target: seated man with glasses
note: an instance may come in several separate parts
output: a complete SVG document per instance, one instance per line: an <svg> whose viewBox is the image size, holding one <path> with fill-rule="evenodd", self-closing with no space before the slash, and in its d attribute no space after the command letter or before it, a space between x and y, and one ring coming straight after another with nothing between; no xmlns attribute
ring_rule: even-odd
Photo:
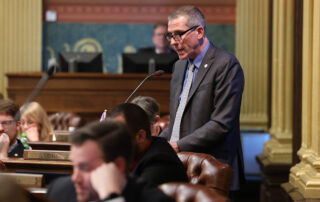
<svg viewBox="0 0 320 202"><path fill-rule="evenodd" d="M166 23L158 23L154 25L152 40L154 46L152 47L144 47L139 49L138 52L149 53L163 54L164 53L171 53L175 54L174 50L171 48L170 47L170 43L166 40L166 36L168 27Z"/></svg>
<svg viewBox="0 0 320 202"><path fill-rule="evenodd" d="M17 139L17 135L20 127L20 123L18 120L20 119L20 115L19 106L12 101L7 99L4 99L0 100L0 159L3 159L9 157L23 157L24 147L22 143Z"/></svg>

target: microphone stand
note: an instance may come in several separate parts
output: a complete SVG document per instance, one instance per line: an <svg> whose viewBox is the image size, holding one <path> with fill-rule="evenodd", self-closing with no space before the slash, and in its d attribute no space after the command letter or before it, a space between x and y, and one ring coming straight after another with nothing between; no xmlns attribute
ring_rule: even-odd
<svg viewBox="0 0 320 202"><path fill-rule="evenodd" d="M129 96L125 101L124 103L127 103L130 99L135 93L148 79L153 76L160 76L164 74L164 71L163 70L159 70L155 72L151 74L150 74L145 78L144 79L135 89Z"/></svg>
<svg viewBox="0 0 320 202"><path fill-rule="evenodd" d="M126 104L135 93L145 82L147 80L155 74L151 74L146 77L144 79L135 89L125 101Z"/></svg>
<svg viewBox="0 0 320 202"><path fill-rule="evenodd" d="M51 65L45 73L41 78L39 82L38 82L36 87L32 92L25 102L22 106L21 110L21 114L34 99L38 94L41 90L47 81L53 74L55 69L55 65ZM17 113L14 118L15 118L16 121L19 115L19 113Z"/></svg>

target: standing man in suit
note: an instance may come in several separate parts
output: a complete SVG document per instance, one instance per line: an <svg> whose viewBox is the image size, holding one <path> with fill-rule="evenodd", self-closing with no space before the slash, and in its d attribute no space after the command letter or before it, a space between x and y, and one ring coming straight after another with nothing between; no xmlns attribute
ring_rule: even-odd
<svg viewBox="0 0 320 202"><path fill-rule="evenodd" d="M234 170L234 175L231 190L238 190L240 182L244 178L243 167L243 161L240 136L239 116L243 89L244 87L244 77L242 69L237 59L231 54L214 46L206 36L206 24L204 16L200 10L193 6L183 6L174 11L168 18L168 32L166 37L179 56L179 60L174 65L170 91L170 125L159 135L167 139L176 152L183 151L206 153L213 155L217 160L229 164Z"/></svg>

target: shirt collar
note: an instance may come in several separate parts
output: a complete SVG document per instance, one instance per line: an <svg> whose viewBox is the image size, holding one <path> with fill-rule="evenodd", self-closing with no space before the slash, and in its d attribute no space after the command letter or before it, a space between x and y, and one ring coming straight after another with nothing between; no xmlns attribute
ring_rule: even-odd
<svg viewBox="0 0 320 202"><path fill-rule="evenodd" d="M211 42L207 42L206 46L205 47L201 53L194 59L193 63L195 66L195 68L199 68L206 53L209 47L210 43ZM189 58L188 61L190 65L191 63L190 59Z"/></svg>
<svg viewBox="0 0 320 202"><path fill-rule="evenodd" d="M132 162L129 168L129 171L132 172L137 164L145 153L149 148L152 142L152 138L151 137L145 148L138 156L134 161L135 162Z"/></svg>
<svg viewBox="0 0 320 202"><path fill-rule="evenodd" d="M18 146L18 142L16 138L15 141L10 147L9 146L8 153L9 153Z"/></svg>

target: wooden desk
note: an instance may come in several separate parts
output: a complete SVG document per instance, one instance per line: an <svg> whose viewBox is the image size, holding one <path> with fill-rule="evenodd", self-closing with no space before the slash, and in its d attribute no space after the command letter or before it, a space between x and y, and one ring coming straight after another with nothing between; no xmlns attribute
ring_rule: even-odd
<svg viewBox="0 0 320 202"><path fill-rule="evenodd" d="M70 140L70 136L72 132L71 131L61 130L56 130L52 132L49 135L49 141L54 142L69 142Z"/></svg>
<svg viewBox="0 0 320 202"><path fill-rule="evenodd" d="M66 151L70 151L71 144L66 142L29 142L28 144L33 148L31 149L38 150L55 150Z"/></svg>
<svg viewBox="0 0 320 202"><path fill-rule="evenodd" d="M78 113L87 123L94 120L98 120L105 109L110 109L118 104L123 103L130 94L146 76L146 74L116 74L82 73L56 73L46 84L36 99L46 109L48 113L52 113L61 111ZM15 101L19 105L23 104L31 93L43 74L39 72L37 73L7 73L8 81L8 97ZM165 114L169 113L169 95L171 74L150 78L137 92L134 96L141 95L145 95L153 97L160 103L160 113Z"/></svg>
<svg viewBox="0 0 320 202"><path fill-rule="evenodd" d="M7 172L28 171L28 172L41 173L51 172L54 173L67 173L72 174L73 167L71 161L54 161L34 160L25 160L21 158L10 158L2 161L6 167L5 171Z"/></svg>
<svg viewBox="0 0 320 202"><path fill-rule="evenodd" d="M43 175L41 174L33 174L15 173L2 173L4 172L0 173L0 177L9 177L13 179L16 183L26 188L41 188L42 186L42 181Z"/></svg>

